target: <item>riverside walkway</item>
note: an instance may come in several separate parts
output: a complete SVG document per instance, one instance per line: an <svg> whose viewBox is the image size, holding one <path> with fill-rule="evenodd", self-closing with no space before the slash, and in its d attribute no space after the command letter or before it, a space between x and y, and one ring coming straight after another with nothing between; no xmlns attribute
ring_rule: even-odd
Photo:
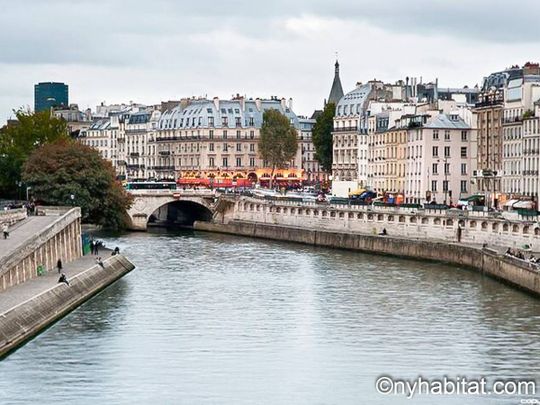
<svg viewBox="0 0 540 405"><path fill-rule="evenodd" d="M3 235L0 235L0 260L17 250L30 238L36 234L36 230L44 229L58 219L58 216L31 216L11 226L9 230L10 235L8 239L3 239Z"/></svg>
<svg viewBox="0 0 540 405"><path fill-rule="evenodd" d="M59 273L54 269L44 275L27 281L12 287L0 293L0 316L12 308L44 292L58 284ZM87 255L78 259L63 266L62 272L66 274L68 281L77 275L87 270L96 265L95 261L97 256L93 255ZM103 255L100 254L106 265L106 259L110 257L111 251L107 249L102 249Z"/></svg>

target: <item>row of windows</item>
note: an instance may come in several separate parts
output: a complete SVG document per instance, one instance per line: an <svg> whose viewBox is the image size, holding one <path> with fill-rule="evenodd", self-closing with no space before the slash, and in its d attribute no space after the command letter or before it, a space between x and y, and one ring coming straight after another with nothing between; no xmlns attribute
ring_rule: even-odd
<svg viewBox="0 0 540 405"><path fill-rule="evenodd" d="M255 152L255 145L254 143L250 143L249 146L249 151L251 152ZM237 143L236 146L236 150L237 152L241 152L242 150L242 145L241 143ZM229 146L226 142L225 144L224 142L222 150L226 152L229 150ZM213 143L209 143L209 151L214 151L215 149L215 144Z"/></svg>
<svg viewBox="0 0 540 405"><path fill-rule="evenodd" d="M226 168L229 167L229 160L227 157L223 157L225 158L222 158L222 167ZM236 167L243 167L243 163L242 158L238 157L236 159ZM209 161L209 167L216 167L215 162L215 158L210 156ZM249 167L255 167L255 158L249 158Z"/></svg>

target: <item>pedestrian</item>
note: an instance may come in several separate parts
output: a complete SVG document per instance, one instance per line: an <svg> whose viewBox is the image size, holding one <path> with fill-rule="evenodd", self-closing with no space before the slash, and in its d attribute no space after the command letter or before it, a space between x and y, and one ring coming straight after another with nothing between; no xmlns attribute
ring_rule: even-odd
<svg viewBox="0 0 540 405"><path fill-rule="evenodd" d="M96 257L99 253L99 243L100 242L96 241L94 246L95 252Z"/></svg>
<svg viewBox="0 0 540 405"><path fill-rule="evenodd" d="M2 227L3 235L4 239L7 239L9 236L9 227L7 223L4 223Z"/></svg>
<svg viewBox="0 0 540 405"><path fill-rule="evenodd" d="M104 269L105 267L101 257L98 257L96 260L96 264L98 264L100 266Z"/></svg>
<svg viewBox="0 0 540 405"><path fill-rule="evenodd" d="M462 233L462 229L460 225L458 225L457 232L457 240L459 244L461 241Z"/></svg>
<svg viewBox="0 0 540 405"><path fill-rule="evenodd" d="M92 256L95 252L95 241L92 239L90 243L91 251Z"/></svg>
<svg viewBox="0 0 540 405"><path fill-rule="evenodd" d="M58 259L57 264L58 273L60 274L63 267L62 260L60 259Z"/></svg>
<svg viewBox="0 0 540 405"><path fill-rule="evenodd" d="M70 285L68 280L65 274L66 273L62 273L58 281L58 283L64 283L68 286Z"/></svg>

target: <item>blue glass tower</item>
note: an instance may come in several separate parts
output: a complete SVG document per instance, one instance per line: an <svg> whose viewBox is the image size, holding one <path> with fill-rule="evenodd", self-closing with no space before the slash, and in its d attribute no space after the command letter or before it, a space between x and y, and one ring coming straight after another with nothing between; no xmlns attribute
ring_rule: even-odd
<svg viewBox="0 0 540 405"><path fill-rule="evenodd" d="M34 110L37 112L44 111L57 106L69 106L68 89L68 85L63 83L49 82L43 82L35 85L34 100Z"/></svg>

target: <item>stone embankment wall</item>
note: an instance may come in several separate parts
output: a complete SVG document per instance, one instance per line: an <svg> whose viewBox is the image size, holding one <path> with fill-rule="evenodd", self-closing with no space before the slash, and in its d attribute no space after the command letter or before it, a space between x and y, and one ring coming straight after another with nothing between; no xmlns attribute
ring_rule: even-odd
<svg viewBox="0 0 540 405"><path fill-rule="evenodd" d="M81 216L80 207L66 209L62 211L55 211L56 220L43 229L36 229L35 234L29 237L20 248L8 255L0 258L0 291L24 282L37 276L37 267L42 266L47 271L55 268L58 258L67 263L82 256L81 232Z"/></svg>
<svg viewBox="0 0 540 405"><path fill-rule="evenodd" d="M39 295L20 304L0 315L0 357L5 355L28 339L34 336L53 322L59 319L100 291L134 269L134 265L127 259L121 255L109 257L105 262L107 268L103 269L96 265L70 279L70 286L60 283Z"/></svg>
<svg viewBox="0 0 540 405"><path fill-rule="evenodd" d="M18 222L27 218L27 213L26 209L22 208L24 209L13 209L5 211L4 210L0 210L0 226L7 222L8 225L12 225Z"/></svg>
<svg viewBox="0 0 540 405"><path fill-rule="evenodd" d="M266 201L254 198L241 198L219 219L224 223L231 221L247 221L268 224L355 233L376 234L386 229L389 235L430 241L434 239L451 242L457 241L458 227L461 228L461 242L478 245L487 244L493 246L520 248L528 244L534 251L540 251L540 222L494 218L483 212L453 211L439 210L439 211L382 207L311 204L300 204L293 202Z"/></svg>
<svg viewBox="0 0 540 405"><path fill-rule="evenodd" d="M373 253L384 254L420 259L440 261L476 269L483 273L499 279L536 295L540 296L540 272L521 261L501 256L495 252L488 249L482 249L439 241L419 240L415 239L364 234L356 234L313 228L285 226L251 222L231 221L226 224L202 222L196 222L193 228L200 230L261 238L294 242L326 247L356 250Z"/></svg>

